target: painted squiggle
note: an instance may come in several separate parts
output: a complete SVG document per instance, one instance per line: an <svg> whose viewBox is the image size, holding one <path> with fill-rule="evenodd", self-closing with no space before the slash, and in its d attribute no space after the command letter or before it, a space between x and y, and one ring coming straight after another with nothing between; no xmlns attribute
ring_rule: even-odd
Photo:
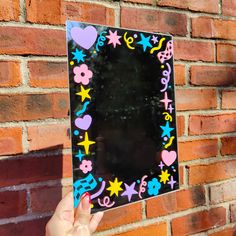
<svg viewBox="0 0 236 236"><path fill-rule="evenodd" d="M100 206L109 208L113 206L115 203L114 201L110 203L110 197L109 196L105 196L102 201L103 201L102 203L101 201L98 197L98 203Z"/></svg>
<svg viewBox="0 0 236 236"><path fill-rule="evenodd" d="M101 187L98 192L91 195L91 199L93 199L101 195L105 188L106 183L104 182L106 181L102 181L102 183Z"/></svg>
<svg viewBox="0 0 236 236"><path fill-rule="evenodd" d="M158 50L161 49L162 45L162 44L165 40L165 38L161 38L157 47L153 47L150 51L150 55L151 54L155 53L153 52Z"/></svg>
<svg viewBox="0 0 236 236"><path fill-rule="evenodd" d="M106 37L102 34L106 34L106 31L102 31L104 32L101 32L97 42L96 45L96 49L98 53L100 51L99 47L105 46L104 45L105 40L106 42Z"/></svg>
<svg viewBox="0 0 236 236"><path fill-rule="evenodd" d="M172 143L175 138L174 136L171 136L168 143L163 147L167 148L172 145Z"/></svg>
<svg viewBox="0 0 236 236"><path fill-rule="evenodd" d="M168 68L168 70L164 70L162 73L163 76L165 76L161 78L161 82L164 86L165 87L161 90L159 91L164 92L167 90L169 81L170 81L171 68L169 64L170 63L166 63L166 65Z"/></svg>
<svg viewBox="0 0 236 236"><path fill-rule="evenodd" d="M90 103L88 100L87 103L86 101L83 105L83 108L75 114L77 115L75 116L80 116L86 111L87 107Z"/></svg>
<svg viewBox="0 0 236 236"><path fill-rule="evenodd" d="M165 115L165 120L168 121L172 122L172 117L168 112L164 112L161 114Z"/></svg>
<svg viewBox="0 0 236 236"><path fill-rule="evenodd" d="M146 190L145 186L147 186L147 182L144 180L149 176L146 175L142 177L140 185L138 195L139 193L139 197L142 199L141 193L144 193Z"/></svg>
<svg viewBox="0 0 236 236"><path fill-rule="evenodd" d="M127 37L127 32L125 32L124 37L124 41L125 41L128 48L133 50L136 48L134 47L133 47L129 44L132 44L134 42L134 38L130 36L130 37L127 38L126 35Z"/></svg>

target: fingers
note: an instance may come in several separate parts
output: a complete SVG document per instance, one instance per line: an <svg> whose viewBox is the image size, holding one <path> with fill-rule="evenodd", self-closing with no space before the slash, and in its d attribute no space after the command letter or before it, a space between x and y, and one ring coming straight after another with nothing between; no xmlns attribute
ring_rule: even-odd
<svg viewBox="0 0 236 236"><path fill-rule="evenodd" d="M95 213L90 221L89 228L91 233L94 233L96 230L98 226L98 225L102 219L104 214L103 212L99 212Z"/></svg>
<svg viewBox="0 0 236 236"><path fill-rule="evenodd" d="M90 195L89 193L85 193L81 198L79 205L75 211L75 221L74 226L81 225L87 225L88 227L91 217L91 209L90 204L91 200L90 199Z"/></svg>

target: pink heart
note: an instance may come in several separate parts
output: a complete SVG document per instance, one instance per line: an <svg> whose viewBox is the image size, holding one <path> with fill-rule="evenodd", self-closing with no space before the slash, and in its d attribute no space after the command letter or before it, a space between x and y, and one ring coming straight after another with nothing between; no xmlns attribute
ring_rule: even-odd
<svg viewBox="0 0 236 236"><path fill-rule="evenodd" d="M75 125L79 128L83 130L87 130L90 126L92 122L92 117L90 115L86 115L82 118L77 118L75 121Z"/></svg>
<svg viewBox="0 0 236 236"><path fill-rule="evenodd" d="M92 46L95 42L97 38L97 31L95 27L91 26L87 26L87 27L83 29L78 27L73 27L71 30L71 36L74 41L79 45L85 49L87 49L87 50L92 47Z"/></svg>
<svg viewBox="0 0 236 236"><path fill-rule="evenodd" d="M175 151L170 151L170 152L166 150L163 150L161 154L162 159L164 163L168 166L172 165L176 159L177 157L177 155Z"/></svg>

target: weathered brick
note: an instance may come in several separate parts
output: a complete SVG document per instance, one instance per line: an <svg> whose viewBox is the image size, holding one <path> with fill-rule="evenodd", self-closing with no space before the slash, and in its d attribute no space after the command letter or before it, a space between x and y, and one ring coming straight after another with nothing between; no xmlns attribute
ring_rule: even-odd
<svg viewBox="0 0 236 236"><path fill-rule="evenodd" d="M145 226L141 227L131 230L127 232L116 234L109 235L112 236L135 236L139 235L146 236L153 236L158 235L162 236L167 235L167 226L165 222L159 222L161 223Z"/></svg>
<svg viewBox="0 0 236 236"><path fill-rule="evenodd" d="M23 150L22 145L22 128L18 127L8 127L4 128L0 128L0 155L4 155L17 154L22 153Z"/></svg>
<svg viewBox="0 0 236 236"><path fill-rule="evenodd" d="M142 209L141 202L137 202L139 203L136 203L118 208L107 211L98 227L98 231L100 231L113 228L119 226L139 221L142 219Z"/></svg>
<svg viewBox="0 0 236 236"><path fill-rule="evenodd" d="M66 20L70 20L84 22L88 22L98 24L103 24L113 26L115 25L115 11L112 7L107 7L101 4L81 2L73 2L63 1L62 4L62 12L61 23L64 24Z"/></svg>
<svg viewBox="0 0 236 236"><path fill-rule="evenodd" d="M235 63L236 61L236 45L223 43L217 43L217 62L224 62Z"/></svg>
<svg viewBox="0 0 236 236"><path fill-rule="evenodd" d="M0 61L0 87L16 87L20 85L21 83L20 65L19 61Z"/></svg>
<svg viewBox="0 0 236 236"><path fill-rule="evenodd" d="M185 120L184 116L177 116L177 129L178 135L179 137L184 135L185 129Z"/></svg>
<svg viewBox="0 0 236 236"><path fill-rule="evenodd" d="M230 222L235 222L236 220L236 204L234 203L232 204L230 204Z"/></svg>
<svg viewBox="0 0 236 236"><path fill-rule="evenodd" d="M157 0L157 5L162 6L167 6L190 10L194 11L205 12L214 13L218 13L219 9L219 7L218 0L207 0L209 1L201 0L196 1L194 0L188 0L184 1L180 0L159 0L158 2Z"/></svg>
<svg viewBox="0 0 236 236"><path fill-rule="evenodd" d="M23 236L32 235L37 236L41 236L45 235L45 228L46 224L49 220L48 216L47 218L36 219L31 221L25 221L17 223L13 223L2 225L0 225L0 235L5 236L13 236L11 235Z"/></svg>
<svg viewBox="0 0 236 236"><path fill-rule="evenodd" d="M159 217L161 216L170 214L174 212L177 212L185 210L199 206L205 204L205 192L203 186L198 186L188 189L186 189L163 195L156 198L153 198L149 200L147 200L147 216L148 218Z"/></svg>
<svg viewBox="0 0 236 236"><path fill-rule="evenodd" d="M236 109L236 91L232 90L233 91L222 91L222 109Z"/></svg>
<svg viewBox="0 0 236 236"><path fill-rule="evenodd" d="M19 21L20 11L20 0L0 0L0 20L3 21Z"/></svg>
<svg viewBox="0 0 236 236"><path fill-rule="evenodd" d="M216 91L213 89L177 89L176 92L177 110L181 111L192 110L212 109L217 107L217 102Z"/></svg>
<svg viewBox="0 0 236 236"><path fill-rule="evenodd" d="M69 125L61 124L52 124L48 125L40 125L28 127L28 133L29 149L30 151L44 149L57 149L58 147L59 146L63 148L69 148L71 145L70 139L68 133L68 131Z"/></svg>
<svg viewBox="0 0 236 236"><path fill-rule="evenodd" d="M124 2L129 2L136 3L147 4L152 5L153 4L153 0L124 0Z"/></svg>
<svg viewBox="0 0 236 236"><path fill-rule="evenodd" d="M236 137L222 137L221 140L222 145L221 148L221 154L224 155L231 155L236 154Z"/></svg>
<svg viewBox="0 0 236 236"><path fill-rule="evenodd" d="M190 80L191 84L195 85L218 86L227 86L236 85L236 67L222 66L191 66L190 74L191 74Z"/></svg>
<svg viewBox="0 0 236 236"><path fill-rule="evenodd" d="M177 60L196 61L207 61L209 62L214 60L214 44L210 42L195 41L185 40L175 40L174 43L174 51L175 59Z"/></svg>
<svg viewBox="0 0 236 236"><path fill-rule="evenodd" d="M207 235L212 236L235 236L236 232L236 228L235 227L233 228L228 228L218 231L214 233L210 233Z"/></svg>
<svg viewBox="0 0 236 236"><path fill-rule="evenodd" d="M67 66L66 62L61 62L41 61L31 61L28 63L29 73L29 84L31 87L35 87L52 88L52 87L59 88L63 88L68 87L68 79Z"/></svg>
<svg viewBox="0 0 236 236"><path fill-rule="evenodd" d="M72 187L53 186L49 187L45 186L44 187L34 188L30 190L30 196L31 208L32 212L39 212L41 213L50 211L54 211L57 205L60 201L65 195L67 193L70 191L71 191Z"/></svg>
<svg viewBox="0 0 236 236"><path fill-rule="evenodd" d="M193 18L192 21L192 36L195 37L214 38L219 38L224 39L235 40L236 38L236 21L232 20L227 20L217 19L205 17L199 17L197 18Z"/></svg>
<svg viewBox="0 0 236 236"><path fill-rule="evenodd" d="M60 155L50 156L36 157L32 155L27 155L24 157L0 160L0 186L5 187L3 186L19 185L17 184L32 183L42 181L58 179L70 177L72 176L72 166L71 155L63 155L65 156Z"/></svg>
<svg viewBox="0 0 236 236"><path fill-rule="evenodd" d="M68 94L60 93L52 93L48 94L18 94L4 95L0 95L0 107L1 111L0 116L0 122L12 121L29 120L51 118L62 118L67 117L68 113L68 103L69 101Z"/></svg>
<svg viewBox="0 0 236 236"><path fill-rule="evenodd" d="M210 202L211 204L215 204L227 201L230 201L236 199L236 180L230 180L232 181L228 182L212 186L211 185L209 189L210 197Z"/></svg>
<svg viewBox="0 0 236 236"><path fill-rule="evenodd" d="M209 115L191 115L189 121L189 133L190 135L211 134L234 132L236 131L236 113L231 113L233 114L229 114Z"/></svg>
<svg viewBox="0 0 236 236"><path fill-rule="evenodd" d="M168 32L176 35L180 35L185 36L187 33L187 19L186 15L178 13L166 12L161 12L163 11L144 9L136 8L132 8L122 7L121 10L121 26L123 27L141 30L143 30L155 32Z"/></svg>
<svg viewBox="0 0 236 236"><path fill-rule="evenodd" d="M174 68L175 84L178 85L185 85L185 65L177 64L175 64Z"/></svg>
<svg viewBox="0 0 236 236"><path fill-rule="evenodd" d="M54 24L60 24L61 12L61 0L42 0L38 1L26 0L26 20L29 22L35 23Z"/></svg>
<svg viewBox="0 0 236 236"><path fill-rule="evenodd" d="M26 191L7 191L3 192L0 192L0 203L1 205L0 218L7 218L14 217L26 214L27 212L27 206L26 195Z"/></svg>
<svg viewBox="0 0 236 236"><path fill-rule="evenodd" d="M236 16L236 10L235 12L236 6L236 0L222 0L222 11L223 15L232 16Z"/></svg>
<svg viewBox="0 0 236 236"><path fill-rule="evenodd" d="M175 236L179 235L177 236L189 235L201 232L217 227L224 225L226 222L226 212L225 208L221 207L217 208L216 208L199 212L189 214L189 215L182 216L178 218L173 219L171 224L172 226L172 235Z"/></svg>
<svg viewBox="0 0 236 236"><path fill-rule="evenodd" d="M61 30L42 29L29 27L22 27L4 26L0 26L0 54L26 55L32 54L33 55L43 55L62 56L66 56L66 44L65 31Z"/></svg>
<svg viewBox="0 0 236 236"><path fill-rule="evenodd" d="M218 140L216 139L206 139L202 140L196 140L183 142L179 142L179 161L181 162L185 161L189 161L197 159L207 158L210 157L214 157L217 155L218 151Z"/></svg>
<svg viewBox="0 0 236 236"><path fill-rule="evenodd" d="M223 161L209 164L195 165L189 166L189 184L192 185L214 182L227 179L232 178L236 176L236 160L231 160L233 161Z"/></svg>

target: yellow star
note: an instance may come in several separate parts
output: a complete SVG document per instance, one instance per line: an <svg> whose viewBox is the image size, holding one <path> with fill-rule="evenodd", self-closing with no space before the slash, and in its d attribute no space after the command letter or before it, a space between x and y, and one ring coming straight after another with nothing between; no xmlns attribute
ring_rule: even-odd
<svg viewBox="0 0 236 236"><path fill-rule="evenodd" d="M76 95L80 95L81 97L81 98L82 103L85 99L86 98L91 99L90 94L89 96L89 91L92 89L86 89L86 91L82 85L80 86L81 90L80 92L76 93Z"/></svg>
<svg viewBox="0 0 236 236"><path fill-rule="evenodd" d="M161 183L162 181L165 185L168 180L169 182L169 178L170 174L169 175L168 170L164 171L162 171L160 176L159 174L160 180Z"/></svg>
<svg viewBox="0 0 236 236"><path fill-rule="evenodd" d="M122 182L118 182L118 180L116 177L114 182L109 181L110 185L110 187L106 189L110 191L110 195L111 197L114 193L117 197L119 193L119 191L120 191L124 190L119 186L121 186L123 182L121 181Z"/></svg>
<svg viewBox="0 0 236 236"><path fill-rule="evenodd" d="M83 142L77 143L77 145L84 146L85 150L85 154L89 154L89 146L93 144L95 144L95 142L94 141L90 141L88 137L88 133L86 131L85 133L85 138Z"/></svg>

